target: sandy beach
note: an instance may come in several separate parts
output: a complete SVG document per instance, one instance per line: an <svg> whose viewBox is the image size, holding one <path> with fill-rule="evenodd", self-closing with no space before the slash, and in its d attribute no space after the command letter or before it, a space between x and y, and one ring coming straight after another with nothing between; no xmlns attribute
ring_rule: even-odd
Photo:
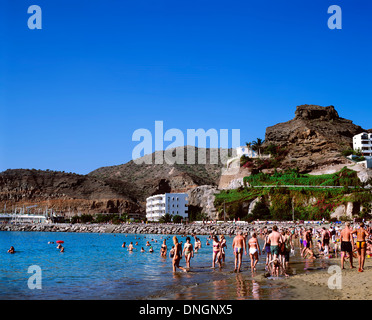
<svg viewBox="0 0 372 320"><path fill-rule="evenodd" d="M358 272L358 262L355 258L353 262L354 269L350 269L350 264L346 259L345 269L341 270L341 289L329 289L328 282L331 277L337 273L333 272L328 274L328 270L324 270L296 275L295 275L285 280L291 285L294 293L293 299L308 300L370 300L372 297L371 291L372 285L372 258L366 258L364 272ZM340 266L340 258L330 259L332 265ZM331 285L336 283L331 281Z"/></svg>

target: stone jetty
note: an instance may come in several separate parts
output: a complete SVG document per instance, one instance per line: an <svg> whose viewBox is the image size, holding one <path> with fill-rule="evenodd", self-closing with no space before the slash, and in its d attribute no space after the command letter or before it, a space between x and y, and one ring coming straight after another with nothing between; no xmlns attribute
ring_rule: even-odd
<svg viewBox="0 0 372 320"><path fill-rule="evenodd" d="M212 234L221 235L237 234L238 230L245 232L250 232L266 226L269 228L274 224L255 224L226 222L224 223L208 223L204 224L200 223L184 224L175 224L147 223L149 224L139 223L121 224L117 225L111 224L73 224L59 223L53 224L33 223L20 223L4 224L0 225L0 231L7 231L52 232L65 232L88 233L117 233L140 234L182 234L189 235L193 234L200 235L208 235ZM295 226L295 224L283 222L279 224L288 227Z"/></svg>

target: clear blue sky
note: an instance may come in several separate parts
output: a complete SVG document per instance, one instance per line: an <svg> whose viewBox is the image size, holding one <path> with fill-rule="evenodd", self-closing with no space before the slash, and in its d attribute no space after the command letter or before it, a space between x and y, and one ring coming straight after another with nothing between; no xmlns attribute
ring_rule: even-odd
<svg viewBox="0 0 372 320"><path fill-rule="evenodd" d="M225 0L110 0L106 1L4 0L0 10L1 37L0 42L0 172L9 168L30 168L58 170L85 174L99 167L125 163L131 159L132 151L137 142L132 142L132 134L136 129L145 128L154 131L154 121L164 120L164 129L178 128L186 133L186 129L241 129L241 143L264 137L266 127L292 119L297 105L305 104L334 105L341 116L367 129L372 127L372 62L372 1L318 0L277 1ZM342 30L331 30L327 27L328 7L335 4L342 8ZM42 8L42 30L29 30L27 7L36 4Z"/></svg>

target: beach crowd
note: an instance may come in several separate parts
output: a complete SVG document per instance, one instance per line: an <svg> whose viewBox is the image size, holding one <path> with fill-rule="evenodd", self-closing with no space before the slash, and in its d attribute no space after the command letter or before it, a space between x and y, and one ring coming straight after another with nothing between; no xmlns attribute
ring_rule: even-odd
<svg viewBox="0 0 372 320"><path fill-rule="evenodd" d="M286 227L274 225L270 227L264 227L253 229L250 235L237 229L237 234L233 237L232 248L234 256L234 272L241 272L243 256L249 255L250 261L250 270L255 271L260 255L265 261L265 270L272 276L283 276L288 277L288 271L290 263L290 257L294 256L296 247L300 252L302 259L319 259L340 258L341 268L344 269L345 261L349 261L350 268L355 268L354 259L358 260L358 271L363 273L364 269L365 258L372 256L372 226L363 222L358 224L347 222L342 226L326 226L316 228L303 226ZM173 272L179 269L186 272L190 269L190 262L196 252L202 249L202 244L198 236L192 233L191 237L186 237L186 243L179 242L177 236L173 236L173 245L169 252L169 256L172 260ZM205 245L212 247L212 268L218 267L222 268L225 262L227 245L225 236L211 234L207 239ZM167 257L167 250L166 239L164 239L160 252L163 257ZM185 267L179 266L183 256L185 260ZM264 244L261 249L258 239L263 239ZM192 237L195 243L190 242Z"/></svg>
<svg viewBox="0 0 372 320"><path fill-rule="evenodd" d="M243 257L249 255L250 261L250 269L254 272L261 255L265 263L265 271L271 276L277 277L282 276L288 277L288 271L290 267L290 258L295 255L295 249L299 250L302 259L327 259L340 257L341 268L345 269L345 261L349 260L349 265L351 269L355 268L354 259L358 261L358 271L363 272L366 257L372 257L372 223L353 223L347 222L343 225L330 225L311 227L300 225L288 226L284 224L280 225L253 227L251 232L243 231L236 227L236 233L226 235L233 238L232 245L232 250L234 257L234 272L241 273ZM184 244L178 240L177 236L173 236L173 244L168 253L167 238L163 239L160 249L160 256L166 259L168 255L172 262L173 272L180 270L186 272L190 270L191 259L203 247L200 239L196 234L188 235ZM226 257L227 242L224 235L209 234L204 246L212 248L212 268L223 268ZM129 251L137 251L138 240L133 245L133 241L127 246L125 241L121 246ZM145 245L150 253L155 252L152 244L148 240ZM57 241L60 242L57 248L64 253L63 241ZM16 253L13 245L7 253ZM179 264L184 257L185 267ZM263 245L261 249L258 239L262 239ZM146 252L143 246L139 252ZM152 242L157 240L151 239Z"/></svg>

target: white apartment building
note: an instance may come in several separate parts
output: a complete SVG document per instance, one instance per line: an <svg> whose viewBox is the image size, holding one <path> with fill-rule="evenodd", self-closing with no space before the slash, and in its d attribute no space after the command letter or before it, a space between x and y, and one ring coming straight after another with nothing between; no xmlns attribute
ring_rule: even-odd
<svg viewBox="0 0 372 320"><path fill-rule="evenodd" d="M236 156L240 158L241 156L245 155L251 158L255 158L257 157L257 153L251 148L248 148L248 146L241 146L236 148Z"/></svg>
<svg viewBox="0 0 372 320"><path fill-rule="evenodd" d="M184 219L188 217L187 205L188 203L188 197L187 193L166 193L152 196L147 198L146 209L146 217L148 221L159 221L160 217L164 216L167 213L173 216L178 215L184 218Z"/></svg>
<svg viewBox="0 0 372 320"><path fill-rule="evenodd" d="M368 133L364 132L353 137L353 148L356 152L356 150L360 150L365 158L368 159L372 159L372 133Z"/></svg>

